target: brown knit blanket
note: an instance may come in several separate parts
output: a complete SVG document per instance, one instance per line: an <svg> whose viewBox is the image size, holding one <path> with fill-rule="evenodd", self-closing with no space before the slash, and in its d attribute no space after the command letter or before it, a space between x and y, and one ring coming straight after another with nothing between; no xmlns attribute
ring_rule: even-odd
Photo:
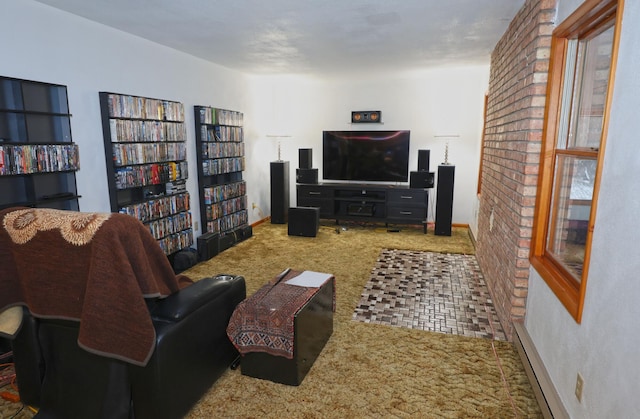
<svg viewBox="0 0 640 419"><path fill-rule="evenodd" d="M276 356L292 359L294 354L294 323L296 314L318 291L320 287L305 287L287 284L284 282L299 275L303 272L291 270L283 278L276 277L263 286L254 294L240 303L234 311L227 328L227 334L234 345L242 355L252 352L263 352ZM327 281L336 281L332 275ZM334 308L335 312L335 282L334 284Z"/></svg>
<svg viewBox="0 0 640 419"><path fill-rule="evenodd" d="M0 212L0 314L16 306L26 306L35 317L79 320L79 345L90 352L126 361L136 365L146 365L155 347L155 332L145 300L149 297L165 297L192 282L184 276L176 277L166 256L145 226L132 216L121 214L84 213L47 209L11 208Z"/></svg>

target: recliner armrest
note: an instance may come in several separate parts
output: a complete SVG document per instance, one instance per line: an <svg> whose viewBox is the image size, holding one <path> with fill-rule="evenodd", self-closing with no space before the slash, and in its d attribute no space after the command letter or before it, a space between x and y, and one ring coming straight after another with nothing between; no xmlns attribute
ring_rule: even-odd
<svg viewBox="0 0 640 419"><path fill-rule="evenodd" d="M222 274L214 277L204 278L163 299L148 299L147 303L152 318L166 321L177 322L184 318L204 305L212 301L220 298L232 290L240 287L244 290L245 286L244 281L244 277L240 276Z"/></svg>

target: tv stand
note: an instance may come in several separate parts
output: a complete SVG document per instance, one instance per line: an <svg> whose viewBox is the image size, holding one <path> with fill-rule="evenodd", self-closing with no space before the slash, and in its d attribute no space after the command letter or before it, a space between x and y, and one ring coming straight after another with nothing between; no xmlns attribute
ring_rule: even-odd
<svg viewBox="0 0 640 419"><path fill-rule="evenodd" d="M422 224L425 235L427 233L428 189L412 188L405 186L362 184L322 183L318 184L296 184L297 206L306 207L319 207L321 219L335 219L338 225L341 220L377 222L388 224Z"/></svg>

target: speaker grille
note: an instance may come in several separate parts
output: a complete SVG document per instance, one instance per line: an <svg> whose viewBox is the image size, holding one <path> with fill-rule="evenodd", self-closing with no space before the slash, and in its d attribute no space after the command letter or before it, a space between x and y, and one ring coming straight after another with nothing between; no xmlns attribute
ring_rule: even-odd
<svg viewBox="0 0 640 419"><path fill-rule="evenodd" d="M307 148L303 149L299 149L299 168L302 169L311 169L312 167L312 149L308 149Z"/></svg>
<svg viewBox="0 0 640 419"><path fill-rule="evenodd" d="M351 115L351 123L381 123L381 111L353 111Z"/></svg>
<svg viewBox="0 0 640 419"><path fill-rule="evenodd" d="M418 171L422 171L427 172L429 171L430 150L418 150Z"/></svg>

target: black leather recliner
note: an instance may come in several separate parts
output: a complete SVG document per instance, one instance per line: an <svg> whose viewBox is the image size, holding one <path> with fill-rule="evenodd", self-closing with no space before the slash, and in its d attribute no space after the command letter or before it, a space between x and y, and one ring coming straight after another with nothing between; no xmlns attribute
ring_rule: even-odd
<svg viewBox="0 0 640 419"><path fill-rule="evenodd" d="M246 297L245 281L242 276L222 275L193 282L183 275L176 276L167 257L147 227L129 215L114 213L86 213L38 208L7 208L0 213L0 334L11 338L19 392L23 402L39 408L38 417L63 419L176 418L183 416L237 357L236 349L227 337L226 328L236 305Z"/></svg>
<svg viewBox="0 0 640 419"><path fill-rule="evenodd" d="M78 346L78 322L55 319L44 319L31 316L26 308L21 328L12 343L19 390L22 402L40 408L38 418L136 418L178 418L186 414L239 354L227 337L226 330L230 317L236 306L247 295L243 276L220 275L212 278L205 278L163 299L149 299L147 302L156 333L156 345L152 356L144 367L88 352Z"/></svg>

